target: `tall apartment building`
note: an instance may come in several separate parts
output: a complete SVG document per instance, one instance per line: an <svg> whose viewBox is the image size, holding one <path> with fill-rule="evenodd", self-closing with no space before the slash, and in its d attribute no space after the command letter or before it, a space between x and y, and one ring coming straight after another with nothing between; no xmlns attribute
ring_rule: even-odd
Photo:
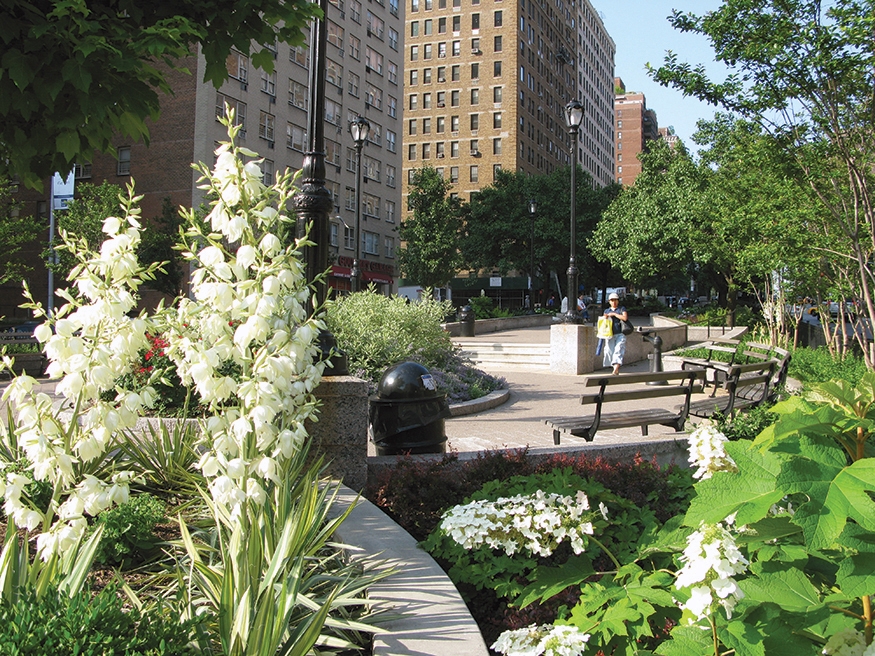
<svg viewBox="0 0 875 656"><path fill-rule="evenodd" d="M570 138L564 115L564 106L575 97L584 104L586 113L580 135L579 162L602 186L613 182L613 68L615 45L588 0L577 3L564 0L407 0L404 95L404 196L414 169L427 165L436 166L449 180L458 194L466 200L484 186L492 184L499 169L543 174L570 163Z"/></svg>
<svg viewBox="0 0 875 656"><path fill-rule="evenodd" d="M643 93L627 92L621 78L615 78L616 95L614 101L616 119L616 181L625 186L632 186L641 171L641 163L637 155L647 148L647 141L660 139L656 111L647 108L646 99Z"/></svg>
<svg viewBox="0 0 875 656"><path fill-rule="evenodd" d="M360 266L364 282L373 282L383 294L396 291L396 225L401 199L402 69L403 9L396 0L350 0L331 0L327 17L328 39L325 84L325 138L327 185L334 197L330 238L335 259L329 284L340 290L350 289L350 272L357 237L360 241ZM238 142L264 158L262 169L265 183L272 183L278 171L301 169L307 138L309 48L278 44L274 50L276 70L269 74L254 68L246 55L232 51L227 60L230 78L218 90L203 81L203 57L192 57L182 63L192 74L171 73L170 79L174 94L163 98L161 118L152 124L150 146L118 140L118 158L97 154L91 163L76 167L76 182L100 183L104 180L124 186L134 179L138 194L143 194L143 217L158 216L165 196L174 204L197 207L204 199L190 163L200 161L212 165L216 144L228 138L219 120L228 105L236 111L236 122L242 125ZM355 204L356 156L348 125L359 114L368 119L372 128L362 152L363 181L361 235L355 236ZM20 303L20 284L0 287L0 313ZM45 217L48 199L22 190L26 212ZM45 303L46 276L44 267L34 272L31 287Z"/></svg>

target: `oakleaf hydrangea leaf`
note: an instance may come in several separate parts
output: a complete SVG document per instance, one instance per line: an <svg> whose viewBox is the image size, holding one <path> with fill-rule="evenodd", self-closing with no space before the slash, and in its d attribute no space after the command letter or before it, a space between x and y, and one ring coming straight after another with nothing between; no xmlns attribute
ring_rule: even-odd
<svg viewBox="0 0 875 656"><path fill-rule="evenodd" d="M739 584L743 591L747 602L772 603L789 612L807 612L820 606L821 601L817 591L802 571L790 569L771 573L763 573L758 577L752 577L742 580Z"/></svg>
<svg viewBox="0 0 875 656"><path fill-rule="evenodd" d="M866 553L851 556L842 560L837 576L837 583L843 593L851 597L861 597L875 594L875 554Z"/></svg>

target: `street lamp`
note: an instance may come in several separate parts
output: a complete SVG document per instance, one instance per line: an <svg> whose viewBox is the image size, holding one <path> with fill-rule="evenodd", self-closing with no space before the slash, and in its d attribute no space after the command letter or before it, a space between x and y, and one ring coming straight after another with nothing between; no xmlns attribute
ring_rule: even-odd
<svg viewBox="0 0 875 656"><path fill-rule="evenodd" d="M584 109L581 103L576 100L571 100L565 107L566 120L571 136L571 189L570 202L571 206L570 217L570 249L569 266L567 271L568 281L568 288L567 295L568 301L566 314L563 319L564 323L579 324L582 320L577 309L578 277L578 269L576 265L576 179L578 134L583 117Z"/></svg>
<svg viewBox="0 0 875 656"><path fill-rule="evenodd" d="M530 312L534 311L535 298L534 293L535 288L534 247L534 225L537 208L537 202L533 199L529 199L530 228L530 263L529 294Z"/></svg>
<svg viewBox="0 0 875 656"><path fill-rule="evenodd" d="M359 259L361 243L360 229L361 217L361 195L362 173L361 169L362 149L370 131L370 123L364 118L358 115L350 124L349 129L356 149L356 177L355 194L356 216L355 239L355 252L351 274L353 293L361 290L361 273L359 269Z"/></svg>

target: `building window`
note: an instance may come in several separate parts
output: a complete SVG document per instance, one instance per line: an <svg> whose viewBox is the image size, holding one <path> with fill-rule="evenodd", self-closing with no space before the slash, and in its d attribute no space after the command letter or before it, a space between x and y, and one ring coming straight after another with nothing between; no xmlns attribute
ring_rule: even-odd
<svg viewBox="0 0 875 656"><path fill-rule="evenodd" d="M261 90L270 96L276 97L276 83L277 77L276 72L268 73L266 71L262 71L261 76Z"/></svg>
<svg viewBox="0 0 875 656"><path fill-rule="evenodd" d="M479 182L479 170L477 165L471 165L469 173L470 182Z"/></svg>
<svg viewBox="0 0 875 656"><path fill-rule="evenodd" d="M372 35L381 40L383 39L385 26L384 21L368 10L368 19L367 30L369 35Z"/></svg>
<svg viewBox="0 0 875 656"><path fill-rule="evenodd" d="M493 73L494 77L500 77L502 73L502 62L500 61L495 61L493 64Z"/></svg>
<svg viewBox="0 0 875 656"><path fill-rule="evenodd" d="M459 142L457 141L452 141L451 144L451 157L454 158L458 158L459 156Z"/></svg>
<svg viewBox="0 0 875 656"><path fill-rule="evenodd" d="M306 130L303 128L288 122L287 127L287 147L299 151L303 151L306 145Z"/></svg>
<svg viewBox="0 0 875 656"><path fill-rule="evenodd" d="M479 79L479 63L472 63L471 66L471 80L475 80Z"/></svg>
<svg viewBox="0 0 875 656"><path fill-rule="evenodd" d="M382 110L382 90L369 83L366 85L366 92L365 99L366 105L369 105L379 110Z"/></svg>
<svg viewBox="0 0 875 656"><path fill-rule="evenodd" d="M503 14L502 10L496 10L494 13L494 19L493 23L494 27L502 27L503 21Z"/></svg>
<svg viewBox="0 0 875 656"><path fill-rule="evenodd" d="M383 55L369 47L366 50L366 70L370 69L371 71L375 72L379 75L383 75Z"/></svg>
<svg viewBox="0 0 875 656"><path fill-rule="evenodd" d="M245 138L246 104L230 97L219 93L216 100L216 116L217 120L226 117L226 110L234 112L234 124L242 127L239 133L240 138Z"/></svg>
<svg viewBox="0 0 875 656"><path fill-rule="evenodd" d="M339 226L335 223L330 223L330 245L335 247L339 247Z"/></svg>
<svg viewBox="0 0 875 656"><path fill-rule="evenodd" d="M418 45L414 45L410 47L410 61L417 61L419 58L419 47Z"/></svg>
<svg viewBox="0 0 875 656"><path fill-rule="evenodd" d="M445 142L436 142L436 157L439 159L443 159L445 156Z"/></svg>
<svg viewBox="0 0 875 656"><path fill-rule="evenodd" d="M344 32L343 28L332 22L328 21L327 41L339 49L343 51L343 40Z"/></svg>
<svg viewBox="0 0 875 656"><path fill-rule="evenodd" d="M430 149L431 143L423 143L421 148L422 152L422 159L425 160L430 159L431 155L431 147Z"/></svg>
<svg viewBox="0 0 875 656"><path fill-rule="evenodd" d="M351 148L347 148L346 165L346 170L350 172L356 172L356 153L355 149Z"/></svg>
<svg viewBox="0 0 875 656"><path fill-rule="evenodd" d="M417 148L416 144L409 144L408 147L408 161L416 161L417 157Z"/></svg>
<svg viewBox="0 0 875 656"><path fill-rule="evenodd" d="M397 138L395 132L387 129L386 138L386 146L388 151L393 153L396 152L396 144Z"/></svg>
<svg viewBox="0 0 875 656"><path fill-rule="evenodd" d="M445 91L441 91L437 93L437 106L440 108L445 107Z"/></svg>
<svg viewBox="0 0 875 656"><path fill-rule="evenodd" d="M398 0L389 0L389 10L392 15L397 17L399 10L399 4Z"/></svg>
<svg viewBox="0 0 875 656"><path fill-rule="evenodd" d="M460 104L460 92L457 90L453 90L451 93L451 107L458 107Z"/></svg>
<svg viewBox="0 0 875 656"><path fill-rule="evenodd" d="M432 58L433 48L433 44L424 44L423 49L423 60L429 60Z"/></svg>
<svg viewBox="0 0 875 656"><path fill-rule="evenodd" d="M429 36L433 34L433 19L428 19L423 22L423 32L425 36Z"/></svg>
<svg viewBox="0 0 875 656"><path fill-rule="evenodd" d="M351 35L349 41L349 53L352 58L358 60L360 59L360 51L361 41L356 37Z"/></svg>
<svg viewBox="0 0 875 656"><path fill-rule="evenodd" d="M425 68L423 71L423 84L430 84L432 80L432 69L430 68Z"/></svg>
<svg viewBox="0 0 875 656"><path fill-rule="evenodd" d="M502 87L493 87L493 103L502 103Z"/></svg>
<svg viewBox="0 0 875 656"><path fill-rule="evenodd" d="M340 144L329 139L325 139L324 142L326 153L326 163L334 165L339 167L341 163L341 148Z"/></svg>
<svg viewBox="0 0 875 656"><path fill-rule="evenodd" d="M461 28L461 18L458 14L453 17L453 31L454 35L459 35Z"/></svg>
<svg viewBox="0 0 875 656"><path fill-rule="evenodd" d="M441 116L436 118L436 133L443 133L445 130L445 117Z"/></svg>
<svg viewBox="0 0 875 656"><path fill-rule="evenodd" d="M410 86L414 86L418 84L418 71L416 70L411 70L410 73Z"/></svg>
<svg viewBox="0 0 875 656"><path fill-rule="evenodd" d="M452 56L456 57L461 55L461 43L458 39L452 42Z"/></svg>
<svg viewBox="0 0 875 656"><path fill-rule="evenodd" d="M471 155L478 155L479 151L478 140L475 139L470 141L470 151Z"/></svg>
<svg viewBox="0 0 875 656"><path fill-rule="evenodd" d="M386 200L385 204L386 216L386 221L390 223L395 223L395 209L396 205L395 202Z"/></svg>
<svg viewBox="0 0 875 656"><path fill-rule="evenodd" d="M397 99L392 96L388 96L387 111L388 115L393 118L397 118Z"/></svg>
<svg viewBox="0 0 875 656"><path fill-rule="evenodd" d="M396 186L396 168L393 166L386 166L386 186L393 188Z"/></svg>
<svg viewBox="0 0 875 656"><path fill-rule="evenodd" d="M398 71L397 64L392 62L388 62L388 79L390 83L397 85L398 79Z"/></svg>
<svg viewBox="0 0 875 656"><path fill-rule="evenodd" d="M345 200L345 208L350 211L355 211L355 187L346 187Z"/></svg>
<svg viewBox="0 0 875 656"><path fill-rule="evenodd" d="M130 175L131 159L131 147L119 147L117 150L117 175L121 176L126 175Z"/></svg>
<svg viewBox="0 0 875 656"><path fill-rule="evenodd" d="M308 47L301 45L303 46L294 46L290 48L290 61L291 61L304 68L308 68L309 62Z"/></svg>
<svg viewBox="0 0 875 656"><path fill-rule="evenodd" d="M382 146L382 127L378 124L372 121L371 122L371 128L369 132L367 142L378 146Z"/></svg>
<svg viewBox="0 0 875 656"><path fill-rule="evenodd" d="M380 161L366 155L363 159L363 176L368 180L372 180L376 182L381 182L381 165Z"/></svg>
<svg viewBox="0 0 875 656"><path fill-rule="evenodd" d="M471 16L471 26L472 30L480 30L480 13L473 13Z"/></svg>
<svg viewBox="0 0 875 656"><path fill-rule="evenodd" d="M274 184L274 162L270 160L264 159L260 165L262 173L262 183L266 186L270 186Z"/></svg>
<svg viewBox="0 0 875 656"><path fill-rule="evenodd" d="M423 109L430 109L431 107L431 93L423 93L422 95L423 105L422 103Z"/></svg>
<svg viewBox="0 0 875 656"><path fill-rule="evenodd" d="M412 136L417 134L417 119L410 119L408 122L408 134Z"/></svg>
<svg viewBox="0 0 875 656"><path fill-rule="evenodd" d="M438 19L438 34L445 34L447 30L447 20L444 16Z"/></svg>
<svg viewBox="0 0 875 656"><path fill-rule="evenodd" d="M398 45L399 33L395 29L390 27L388 34L388 41L390 48L396 51L398 50Z"/></svg>
<svg viewBox="0 0 875 656"><path fill-rule="evenodd" d="M411 94L409 97L409 109L412 110L416 110L418 107L418 94Z"/></svg>
<svg viewBox="0 0 875 656"><path fill-rule="evenodd" d="M243 83L246 83L248 78L248 66L249 58L241 53L235 51L231 51L226 60L227 64L228 75L233 78L238 80Z"/></svg>
<svg viewBox="0 0 875 656"><path fill-rule="evenodd" d="M362 7L361 3L357 0L353 0L350 4L350 11L352 20L357 23L361 24L361 15Z"/></svg>
<svg viewBox="0 0 875 656"><path fill-rule="evenodd" d="M325 120L337 126L341 126L342 114L342 108L340 104L327 99L325 101Z"/></svg>
<svg viewBox="0 0 875 656"><path fill-rule="evenodd" d="M458 132L459 130L459 117L458 115L454 115L452 116L451 117L451 132Z"/></svg>
<svg viewBox="0 0 875 656"><path fill-rule="evenodd" d="M459 81L460 79L460 66L458 65L453 65L451 68L451 77L452 81Z"/></svg>
<svg viewBox="0 0 875 656"><path fill-rule="evenodd" d="M472 88L470 95L470 105L479 105L479 88Z"/></svg>
<svg viewBox="0 0 875 656"><path fill-rule="evenodd" d="M274 142L274 133L275 117L267 112L261 111L260 113L259 128L259 137L263 138L270 142Z"/></svg>
<svg viewBox="0 0 875 656"><path fill-rule="evenodd" d="M494 37L494 45L493 50L497 53L502 51L502 37L499 35Z"/></svg>
<svg viewBox="0 0 875 656"><path fill-rule="evenodd" d="M494 164L493 167L493 179L497 178L499 173L502 169L501 164Z"/></svg>
<svg viewBox="0 0 875 656"><path fill-rule="evenodd" d="M344 248L351 250L354 249L355 243L354 233L354 229L344 225Z"/></svg>
<svg viewBox="0 0 875 656"><path fill-rule="evenodd" d="M92 163L78 163L74 165L74 179L86 179L92 177Z"/></svg>
<svg viewBox="0 0 875 656"><path fill-rule="evenodd" d="M379 236L378 234L365 231L363 235L364 241L363 249L366 254L379 255Z"/></svg>
<svg viewBox="0 0 875 656"><path fill-rule="evenodd" d="M471 124L470 128L473 132L479 129L479 114L471 114L470 119L470 124Z"/></svg>
<svg viewBox="0 0 875 656"><path fill-rule="evenodd" d="M384 241L384 248L385 246L384 254L387 259L393 259L395 251L395 239L392 237L386 237Z"/></svg>
<svg viewBox="0 0 875 656"><path fill-rule="evenodd" d="M493 155L502 155L502 142L501 138L493 138Z"/></svg>
<svg viewBox="0 0 875 656"><path fill-rule="evenodd" d="M422 118L422 134L431 134L431 118Z"/></svg>
<svg viewBox="0 0 875 656"><path fill-rule="evenodd" d="M450 169L450 176L449 181L452 183L458 183L459 179L459 166L451 166Z"/></svg>
<svg viewBox="0 0 875 656"><path fill-rule="evenodd" d="M342 87L342 78L343 70L341 66L328 58L326 61L326 81L338 87ZM303 88L305 85L298 85Z"/></svg>

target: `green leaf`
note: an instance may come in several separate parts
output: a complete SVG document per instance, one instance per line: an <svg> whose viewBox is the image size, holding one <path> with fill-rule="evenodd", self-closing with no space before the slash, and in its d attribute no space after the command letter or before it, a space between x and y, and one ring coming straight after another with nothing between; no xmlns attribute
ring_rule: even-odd
<svg viewBox="0 0 875 656"><path fill-rule="evenodd" d="M713 656L714 649L711 632L696 626L677 626L671 633L671 639L663 642L654 652L661 656Z"/></svg>
<svg viewBox="0 0 875 656"><path fill-rule="evenodd" d="M763 636L757 628L744 621L733 620L729 622L726 626L719 629L718 634L720 641L728 647L735 649L736 656L765 656L765 648L763 642Z"/></svg>
<svg viewBox="0 0 875 656"><path fill-rule="evenodd" d="M810 443L806 444L806 438L800 438L804 454L811 457L794 458L788 461L778 480L779 485L790 492L800 492L808 495L809 501L801 505L794 516L794 522L803 528L807 543L811 548L820 549L832 546L841 533L848 519L851 518L867 530L875 531L875 505L870 494L875 492L875 459L858 460L848 467L842 466L847 460L833 456L843 453L838 449Z"/></svg>
<svg viewBox="0 0 875 656"><path fill-rule="evenodd" d="M531 577L534 582L522 590L518 598L513 605L520 608L524 608L537 600L545 601L570 586L578 584L591 575L595 573L590 558L584 554L571 557L563 564L558 567L549 567L539 566L533 572Z"/></svg>
<svg viewBox="0 0 875 656"><path fill-rule="evenodd" d="M740 586L748 600L763 603L772 603L789 612L807 612L818 608L821 604L821 600L817 591L802 571L791 569L770 573L764 573L757 577L750 577L739 582Z"/></svg>
<svg viewBox="0 0 875 656"><path fill-rule="evenodd" d="M843 593L851 597L861 597L875 594L875 553L865 553L852 556L842 559L837 576L837 582Z"/></svg>
<svg viewBox="0 0 875 656"><path fill-rule="evenodd" d="M754 542L768 542L800 533L801 528L793 524L789 515L779 517L769 517L747 525L748 531L739 535L736 539L737 544L746 544Z"/></svg>
<svg viewBox="0 0 875 656"><path fill-rule="evenodd" d="M750 442L740 441L726 443L725 449L738 466L738 473L719 472L710 478L696 484L696 494L684 519L685 524L696 528L701 522L714 523L722 521L732 513L736 513L736 523L740 525L753 523L766 517L771 506L782 499L786 494L779 489L776 482L781 468L781 460L774 453L758 451Z"/></svg>
<svg viewBox="0 0 875 656"><path fill-rule="evenodd" d="M79 153L80 145L79 135L73 131L65 131L58 135L56 141L56 145L59 151L63 153L65 157L72 160Z"/></svg>

